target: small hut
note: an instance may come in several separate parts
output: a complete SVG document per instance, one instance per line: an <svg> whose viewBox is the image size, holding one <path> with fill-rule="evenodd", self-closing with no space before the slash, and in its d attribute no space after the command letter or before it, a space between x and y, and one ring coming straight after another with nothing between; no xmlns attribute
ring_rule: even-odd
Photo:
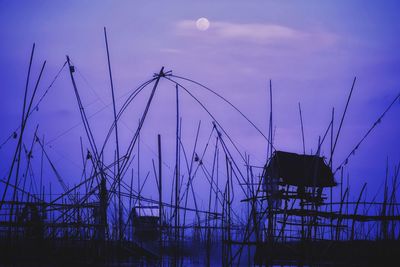
<svg viewBox="0 0 400 267"><path fill-rule="evenodd" d="M279 207L282 198L297 198L312 202L318 202L322 201L321 197L322 189L326 187L332 187L336 185L333 174L330 167L325 162L324 158L317 155L303 155L281 151L275 151L266 166L264 172L264 188L269 197L270 203L273 207ZM286 190L291 186L296 188L295 192Z"/></svg>
<svg viewBox="0 0 400 267"><path fill-rule="evenodd" d="M159 206L137 206L133 208L133 232L134 236L137 240L144 241L156 241L159 237Z"/></svg>

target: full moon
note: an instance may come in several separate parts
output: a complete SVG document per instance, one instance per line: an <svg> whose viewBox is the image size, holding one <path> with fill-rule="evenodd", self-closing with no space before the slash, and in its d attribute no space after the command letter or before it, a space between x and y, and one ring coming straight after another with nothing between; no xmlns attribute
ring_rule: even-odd
<svg viewBox="0 0 400 267"><path fill-rule="evenodd" d="M207 18L201 17L203 18L199 18L196 22L196 25L197 29L201 31L205 31L209 28L210 24L209 20Z"/></svg>

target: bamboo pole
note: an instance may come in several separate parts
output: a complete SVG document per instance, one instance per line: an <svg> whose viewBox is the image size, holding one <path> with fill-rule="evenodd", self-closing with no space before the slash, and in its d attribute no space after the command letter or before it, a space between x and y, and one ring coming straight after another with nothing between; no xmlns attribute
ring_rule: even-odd
<svg viewBox="0 0 400 267"><path fill-rule="evenodd" d="M114 121L115 131L116 149L117 167L117 171L115 177L115 178L118 182L118 218L119 224L118 222L119 241L121 242L123 238L123 209L122 205L123 205L121 198L121 178L122 180L120 169L120 156L119 145L117 117L115 99L114 92L114 88L112 74L110 58L108 43L106 28L105 26L104 28L104 35L107 55L107 59L109 75L111 88L112 98L113 109Z"/></svg>

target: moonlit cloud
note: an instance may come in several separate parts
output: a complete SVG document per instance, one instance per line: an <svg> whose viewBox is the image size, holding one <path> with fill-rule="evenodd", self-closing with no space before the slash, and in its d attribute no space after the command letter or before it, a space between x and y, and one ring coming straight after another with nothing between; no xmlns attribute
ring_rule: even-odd
<svg viewBox="0 0 400 267"><path fill-rule="evenodd" d="M163 48L159 50L161 51L160 52L174 54L182 53L181 52L179 49L169 48Z"/></svg>
<svg viewBox="0 0 400 267"><path fill-rule="evenodd" d="M296 43L313 41L320 44L329 45L334 43L337 41L338 37L333 34L325 32L312 32L304 31L281 25L276 24L258 23L235 23L220 21L212 21L212 25L209 30L210 33L209 38L218 39L222 41L227 40L241 41L250 43L263 44L272 44L293 42ZM176 27L180 35L193 37L195 36L204 37L204 34L197 32L195 21L189 20L184 20L177 23Z"/></svg>

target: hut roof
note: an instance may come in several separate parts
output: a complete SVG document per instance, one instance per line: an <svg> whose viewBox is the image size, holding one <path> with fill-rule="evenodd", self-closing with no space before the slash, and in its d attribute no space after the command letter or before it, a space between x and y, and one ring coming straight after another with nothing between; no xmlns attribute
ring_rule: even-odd
<svg viewBox="0 0 400 267"><path fill-rule="evenodd" d="M314 155L299 155L299 154L281 151L275 151L269 163L266 168L266 174L271 177L281 178L283 183L286 184L295 186L318 187L332 187L336 185L332 172L329 166L325 163L324 158Z"/></svg>

